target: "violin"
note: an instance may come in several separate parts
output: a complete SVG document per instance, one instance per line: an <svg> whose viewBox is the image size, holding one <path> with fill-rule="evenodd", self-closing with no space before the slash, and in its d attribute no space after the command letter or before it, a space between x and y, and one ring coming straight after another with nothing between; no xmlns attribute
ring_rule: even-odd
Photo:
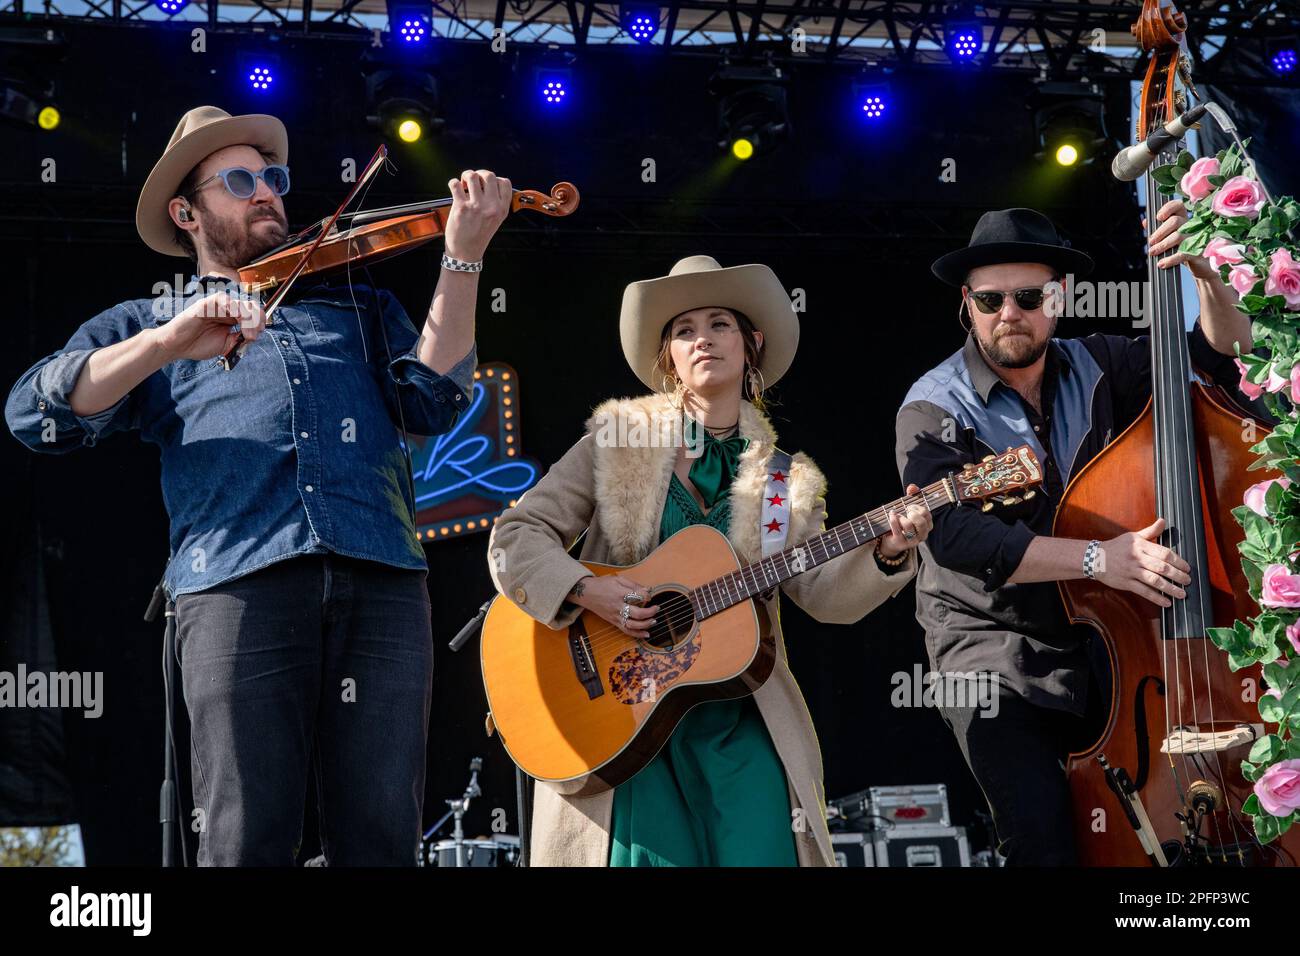
<svg viewBox="0 0 1300 956"><path fill-rule="evenodd" d="M1149 255L1147 309L1152 349L1152 398L1132 425L1073 477L1065 490L1054 522L1054 536L1106 540L1164 517L1168 525L1160 540L1192 566L1185 596L1162 608L1139 596L1086 579L1058 582L1069 619L1095 627L1109 657L1112 687L1108 717L1101 737L1066 761L1079 861L1085 865L1294 865L1300 834L1295 828L1269 845L1257 838L1242 805L1252 792L1239 764L1265 730L1254 700L1243 691L1251 677L1259 689L1266 687L1259 665L1233 673L1206 630L1248 618L1255 611L1236 548L1245 536L1231 513L1251 484L1271 475L1248 472L1254 457L1242 434L1252 426L1262 436L1270 430L1225 391L1194 370L1189 354L1178 270L1157 268L1158 255ZM1185 46L1186 19L1169 0L1145 0L1132 31L1151 58L1143 84L1137 128L1137 141L1186 112L1189 93L1196 97ZM1147 213L1152 230L1162 200L1152 176L1147 174ZM1157 158L1158 165L1174 162L1174 143Z"/></svg>
<svg viewBox="0 0 1300 956"><path fill-rule="evenodd" d="M262 306L268 320L295 282L302 275L321 275L347 268L367 265L417 248L444 234L453 200L448 198L344 214L345 210L359 190L374 176L387 159L387 147L382 144L336 212L238 271L241 287L247 294L271 293ZM531 210L553 217L565 217L577 209L580 199L577 188L570 182L559 182L546 194L536 190L514 189L509 211ZM226 370L233 369L248 346L242 335L221 361Z"/></svg>

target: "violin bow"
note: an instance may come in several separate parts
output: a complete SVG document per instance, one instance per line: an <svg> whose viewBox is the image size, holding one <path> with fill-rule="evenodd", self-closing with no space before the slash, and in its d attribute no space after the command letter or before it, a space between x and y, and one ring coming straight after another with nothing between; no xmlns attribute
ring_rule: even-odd
<svg viewBox="0 0 1300 956"><path fill-rule="evenodd" d="M342 214L358 193L378 171L386 160L388 154L387 145L381 144L361 175L333 215L328 220L282 284L271 294L263 305L264 313L268 321L295 281L302 273L313 255L324 239L328 236ZM221 364L226 371L232 370L242 357L249 345L240 331L235 343L227 353L221 357Z"/></svg>

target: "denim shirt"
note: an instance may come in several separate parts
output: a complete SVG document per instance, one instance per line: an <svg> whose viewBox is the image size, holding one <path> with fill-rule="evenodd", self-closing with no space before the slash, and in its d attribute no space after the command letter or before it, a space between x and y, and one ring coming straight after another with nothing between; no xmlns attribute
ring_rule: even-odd
<svg viewBox="0 0 1300 956"><path fill-rule="evenodd" d="M398 422L398 401L409 433L430 436L447 432L468 403L477 356L474 348L443 377L421 363L415 350L417 332L391 292L360 286L315 285L281 306L232 371L223 370L218 359L174 361L148 377L114 406L84 418L73 413L68 399L91 352L167 321L212 287L207 289L122 302L82 324L63 349L39 361L20 378L6 400L6 419L12 434L34 451L61 453L91 445L112 432L135 429L161 449L161 488L170 520L170 559L164 581L171 596L203 590L293 556L328 551L411 570L428 567L416 531Z"/></svg>

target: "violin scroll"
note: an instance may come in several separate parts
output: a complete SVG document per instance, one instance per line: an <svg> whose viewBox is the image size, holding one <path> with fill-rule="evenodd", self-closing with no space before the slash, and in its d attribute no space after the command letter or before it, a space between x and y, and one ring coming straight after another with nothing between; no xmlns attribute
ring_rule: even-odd
<svg viewBox="0 0 1300 956"><path fill-rule="evenodd" d="M548 195L537 190L516 190L512 199L511 211L515 212L522 208L527 208L555 217L567 216L576 210L579 204L580 198L577 188L572 183L565 181L554 185Z"/></svg>

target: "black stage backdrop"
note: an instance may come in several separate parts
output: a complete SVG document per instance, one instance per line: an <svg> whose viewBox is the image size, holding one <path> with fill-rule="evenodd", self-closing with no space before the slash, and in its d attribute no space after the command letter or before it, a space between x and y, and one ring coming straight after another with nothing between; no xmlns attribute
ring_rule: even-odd
<svg viewBox="0 0 1300 956"><path fill-rule="evenodd" d="M582 208L566 221L513 216L489 252L480 288L478 355L518 369L523 451L547 465L568 449L597 401L642 390L621 359L616 322L622 289L629 281L661 275L681 256L707 252L727 265L763 260L806 299L799 358L779 388L775 419L784 448L809 452L829 476L831 521L843 521L900 493L893 457L893 417L911 381L962 345L955 293L931 278L929 261L962 244L981 210L1017 205L1042 207L1072 240L1097 257L1101 280L1141 279L1142 247L1134 192L1110 181L1102 163L1068 173L1036 163L1026 77L949 71L894 75L890 121L869 131L852 116L850 70L795 64L791 88L792 138L776 153L741 165L718 150L716 109L705 88L717 61L639 49L587 49L575 65L574 94L564 117L543 115L532 90L535 60L475 45L443 45L430 53L447 125L441 135L410 147L391 142L396 174L381 177L365 201L370 206L444 196L448 179L465 167L488 167L528 189L569 178L583 191ZM138 190L183 110L208 102L239 112L274 112L289 126L294 189L286 204L294 228L329 214L348 188L340 176L347 158L363 166L381 139L367 124L361 58L369 42L282 37L278 95L263 100L241 90L236 68L251 39L210 34L206 53L192 53L189 29L61 25L69 44L57 71L64 122L54 134L4 129L0 230L10 331L0 364L6 388L35 360L62 345L80 323L120 300L143 296L188 264L154 255L136 238L131 220ZM161 629L141 617L168 555L156 450L127 434L69 456L34 456L8 437L0 445L0 464L9 485L4 575L12 639L36 641L39 613L16 571L40 554L59 669L104 672L105 708L100 720L64 717L65 771L91 863L151 864L158 859L157 799L162 739ZM788 601L783 605L790 661L818 729L830 797L881 784L948 783L956 823L972 825L983 802L949 733L933 709L891 706L892 675L927 665L911 588L853 627L819 626ZM487 832L494 808L504 808L516 833L513 768L497 741L484 737L485 704L475 643L455 655L445 645L491 591L483 534L428 545L436 654L425 819L430 824L463 788L470 758L484 756L483 794L466 821L469 834ZM373 268L375 283L392 289L418 322L437 281L437 245ZM1128 138L1129 82L1118 77L1105 87L1110 135ZM1077 334L1106 326L1064 321L1058 334ZM505 312L488 309L493 289L505 290ZM317 844L309 809L304 856ZM956 181L942 180L945 159L955 161ZM42 181L47 158L55 160L55 182ZM1133 334L1129 323L1112 321L1105 330ZM52 790L47 816L63 816ZM57 765L58 746L41 751ZM182 764L189 749L182 719Z"/></svg>

